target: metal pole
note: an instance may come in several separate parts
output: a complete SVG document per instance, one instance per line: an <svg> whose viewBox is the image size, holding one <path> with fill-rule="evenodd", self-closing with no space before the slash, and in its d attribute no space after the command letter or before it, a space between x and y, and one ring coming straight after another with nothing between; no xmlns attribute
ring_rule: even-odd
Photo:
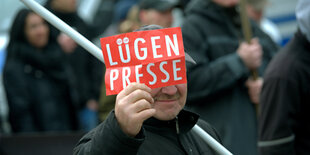
<svg viewBox="0 0 310 155"><path fill-rule="evenodd" d="M73 29L53 14L39 4L33 0L21 0L24 4L30 8L35 12L41 16L46 20L57 28L61 31L65 33L69 36L74 40L97 58L103 62L103 56L101 50L96 46L79 33ZM196 124L193 128L194 131L200 136L201 136L204 141L217 152L220 154L231 155L232 155L230 152L215 140L207 133Z"/></svg>
<svg viewBox="0 0 310 155"><path fill-rule="evenodd" d="M193 128L193 131L197 133L206 143L218 153L221 155L232 155L232 153L230 152L224 147L219 143L212 137L202 129L196 124Z"/></svg>
<svg viewBox="0 0 310 155"><path fill-rule="evenodd" d="M246 42L249 44L251 43L252 33L251 26L247 15L246 8L246 4L247 4L246 0L240 0L240 12L242 28L243 34ZM258 74L256 70L252 70L251 73L254 80L256 80L258 78Z"/></svg>
<svg viewBox="0 0 310 155"><path fill-rule="evenodd" d="M98 59L104 63L103 55L100 49L87 39L75 30L61 20L49 11L33 0L21 0L24 4L42 17L46 20L51 24L72 38L72 39Z"/></svg>

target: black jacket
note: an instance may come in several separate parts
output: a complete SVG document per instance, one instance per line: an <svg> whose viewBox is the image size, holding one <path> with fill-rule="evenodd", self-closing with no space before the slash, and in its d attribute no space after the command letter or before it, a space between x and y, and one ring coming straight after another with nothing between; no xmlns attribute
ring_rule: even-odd
<svg viewBox="0 0 310 155"><path fill-rule="evenodd" d="M9 109L9 119L14 132L26 132L49 131L60 131L76 129L76 122L75 107L77 99L76 91L71 82L72 73L63 53L58 45L54 43L50 43L43 49L39 50L26 43L15 42L13 48L9 50L10 54L7 58L3 73L3 81L7 97Z"/></svg>
<svg viewBox="0 0 310 155"><path fill-rule="evenodd" d="M92 55L80 46L78 46L73 52L67 55L70 64L73 70L74 75L77 82L76 86L78 91L80 107L84 107L86 102L90 99L98 100L99 98L100 89L101 81L103 73L103 64ZM65 13L52 9L49 3L45 7L66 23L83 35L88 39L92 39L93 36L91 28L80 18L76 12L72 13ZM61 32L56 28L50 24L50 30L51 34L55 39Z"/></svg>
<svg viewBox="0 0 310 155"><path fill-rule="evenodd" d="M274 58L267 69L264 78L265 79L261 96L261 112L259 122L259 144L260 154L265 155L291 155L295 154L302 155L310 154L310 133L309 135L310 127L309 121L310 115L309 111L310 109L310 59L310 42L299 32L297 32L294 37Z"/></svg>
<svg viewBox="0 0 310 155"><path fill-rule="evenodd" d="M188 67L188 98L187 107L201 115L201 118L205 120L214 126L223 138L223 144L235 154L242 155L255 154L256 150L257 136L256 114L254 105L250 101L245 83L250 74L250 72L236 52L240 42L244 40L241 29L240 18L238 13L235 8L224 8L209 0L194 0L189 3L186 11L186 15L182 29L185 49L193 58L197 63L197 65ZM258 70L260 76L262 75L268 63L277 50L277 46L265 33L261 31L255 23L251 22L251 26L254 37L257 37L263 49L263 58L261 67Z"/></svg>
<svg viewBox="0 0 310 155"><path fill-rule="evenodd" d="M160 121L154 118L150 118L144 122L143 127L139 134L134 138L129 137L123 132L118 124L113 111L107 119L96 128L84 136L79 142L74 150L74 154L87 154L91 155L108 154L139 154L143 155L147 154L162 155L178 155L187 154L192 155L203 154L208 155L216 153L195 133L191 129L198 121L198 125L218 141L220 141L219 137L213 128L207 123L198 119L198 116L190 112L182 110L176 119L169 121Z"/></svg>

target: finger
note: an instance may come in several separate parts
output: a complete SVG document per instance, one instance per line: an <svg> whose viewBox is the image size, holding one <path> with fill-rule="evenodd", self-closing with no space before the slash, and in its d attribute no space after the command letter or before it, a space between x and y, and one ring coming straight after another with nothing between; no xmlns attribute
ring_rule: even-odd
<svg viewBox="0 0 310 155"><path fill-rule="evenodd" d="M262 57L263 53L263 49L262 51L261 47L259 47L258 51L260 52L258 52L260 57Z"/></svg>
<svg viewBox="0 0 310 155"><path fill-rule="evenodd" d="M251 48L252 51L261 51L261 46L258 44L251 44L250 48Z"/></svg>
<svg viewBox="0 0 310 155"><path fill-rule="evenodd" d="M245 86L248 87L249 87L249 79L245 82Z"/></svg>
<svg viewBox="0 0 310 155"><path fill-rule="evenodd" d="M142 121L142 122L151 117L155 115L156 114L156 110L152 108L150 109L144 110L138 113L137 113L136 117Z"/></svg>
<svg viewBox="0 0 310 155"><path fill-rule="evenodd" d="M130 83L127 87L118 94L119 97L123 97L128 95L132 93L134 91L138 89L145 90L143 91L151 92L151 89L147 86L145 84L135 83Z"/></svg>
<svg viewBox="0 0 310 155"><path fill-rule="evenodd" d="M255 53L262 53L262 49L261 45L257 44L254 44L250 46L250 50L253 51L255 51Z"/></svg>
<svg viewBox="0 0 310 155"><path fill-rule="evenodd" d="M252 38L251 40L251 44L259 44L259 39L255 37L256 38Z"/></svg>
<svg viewBox="0 0 310 155"><path fill-rule="evenodd" d="M250 88L253 81L253 79L252 78L248 78L245 84L248 88Z"/></svg>
<svg viewBox="0 0 310 155"><path fill-rule="evenodd" d="M260 58L255 61L257 67L261 66L262 62L262 59Z"/></svg>
<svg viewBox="0 0 310 155"><path fill-rule="evenodd" d="M146 110L152 108L150 101L149 103L146 99L142 99L138 101L133 104L131 108L134 109L132 110L138 113L144 110Z"/></svg>
<svg viewBox="0 0 310 155"><path fill-rule="evenodd" d="M132 111L133 109L133 105L140 100L145 100L149 104L154 103L154 99L152 97L150 93L140 89L138 89L136 90L130 94L124 97L117 96L116 103L116 107L121 107L125 108L126 107L132 109L129 111L136 112L138 111ZM139 110L141 110L140 108Z"/></svg>
<svg viewBox="0 0 310 155"><path fill-rule="evenodd" d="M135 90L126 97L127 98L129 102L134 103L140 100L144 99L148 101L150 103L154 103L154 100L150 93L151 92L144 91L146 90L137 89Z"/></svg>

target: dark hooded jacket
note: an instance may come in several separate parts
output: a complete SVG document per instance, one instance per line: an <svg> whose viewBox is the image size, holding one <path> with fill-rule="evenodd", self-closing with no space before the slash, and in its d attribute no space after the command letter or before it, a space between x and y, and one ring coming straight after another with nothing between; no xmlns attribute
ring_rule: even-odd
<svg viewBox="0 0 310 155"><path fill-rule="evenodd" d="M3 81L7 97L9 109L9 118L13 132L26 132L49 131L58 131L71 130L76 128L75 104L77 100L76 91L74 88L72 73L63 52L57 43L53 41L52 37L50 34L47 44L41 48L36 48L30 44L25 35L25 30L26 20L31 11L26 9L21 9L15 17L10 33L10 40L7 48L7 52L5 64L3 71Z"/></svg>
<svg viewBox="0 0 310 155"><path fill-rule="evenodd" d="M96 128L84 136L79 142L74 150L74 154L84 154L93 155L109 154L122 155L120 154L133 155L138 154L143 155L147 154L154 155L183 155L181 154L196 155L200 154L205 155L210 155L215 154L214 150L209 147L191 128L198 122L198 125L218 141L220 141L219 137L213 128L207 123L198 119L198 115L184 110L182 110L176 119L169 121L160 121L154 118L150 118L143 123L142 129L138 135L133 138L126 135L121 129L115 117L114 110L107 118L107 119Z"/></svg>
<svg viewBox="0 0 310 155"><path fill-rule="evenodd" d="M60 48L57 44L50 44L42 50L39 50L26 43L15 43L14 46L13 51L9 50L8 52L13 52L18 53L12 58L8 58L3 72L3 80L7 96L8 103L10 110L9 117L12 128L14 132L25 132L48 131L60 131L77 129L76 128L75 102L77 101L76 89L75 91L72 81L72 72L69 67Z"/></svg>
<svg viewBox="0 0 310 155"><path fill-rule="evenodd" d="M223 139L223 144L234 154L242 155L255 154L257 149L256 145L257 139L257 122L255 106L251 103L245 83L250 74L250 72L236 52L239 45L243 40L239 15L235 8L225 8L221 7L210 0L193 0L188 5L184 22L182 26L183 37L185 50L190 54L197 63L197 65L188 68L188 101L186 107L200 114L202 118L213 125L219 132ZM263 50L263 58L261 67L257 69L261 77L268 63L277 50L276 44L251 21L251 27L253 32L253 36L258 38Z"/></svg>

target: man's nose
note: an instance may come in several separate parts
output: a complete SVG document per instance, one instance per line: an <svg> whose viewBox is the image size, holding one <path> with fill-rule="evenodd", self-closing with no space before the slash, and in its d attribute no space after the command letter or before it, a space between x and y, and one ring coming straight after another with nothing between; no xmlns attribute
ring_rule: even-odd
<svg viewBox="0 0 310 155"><path fill-rule="evenodd" d="M171 86L163 87L161 91L162 91L162 93L169 95L173 95L177 93L177 89L175 85Z"/></svg>

